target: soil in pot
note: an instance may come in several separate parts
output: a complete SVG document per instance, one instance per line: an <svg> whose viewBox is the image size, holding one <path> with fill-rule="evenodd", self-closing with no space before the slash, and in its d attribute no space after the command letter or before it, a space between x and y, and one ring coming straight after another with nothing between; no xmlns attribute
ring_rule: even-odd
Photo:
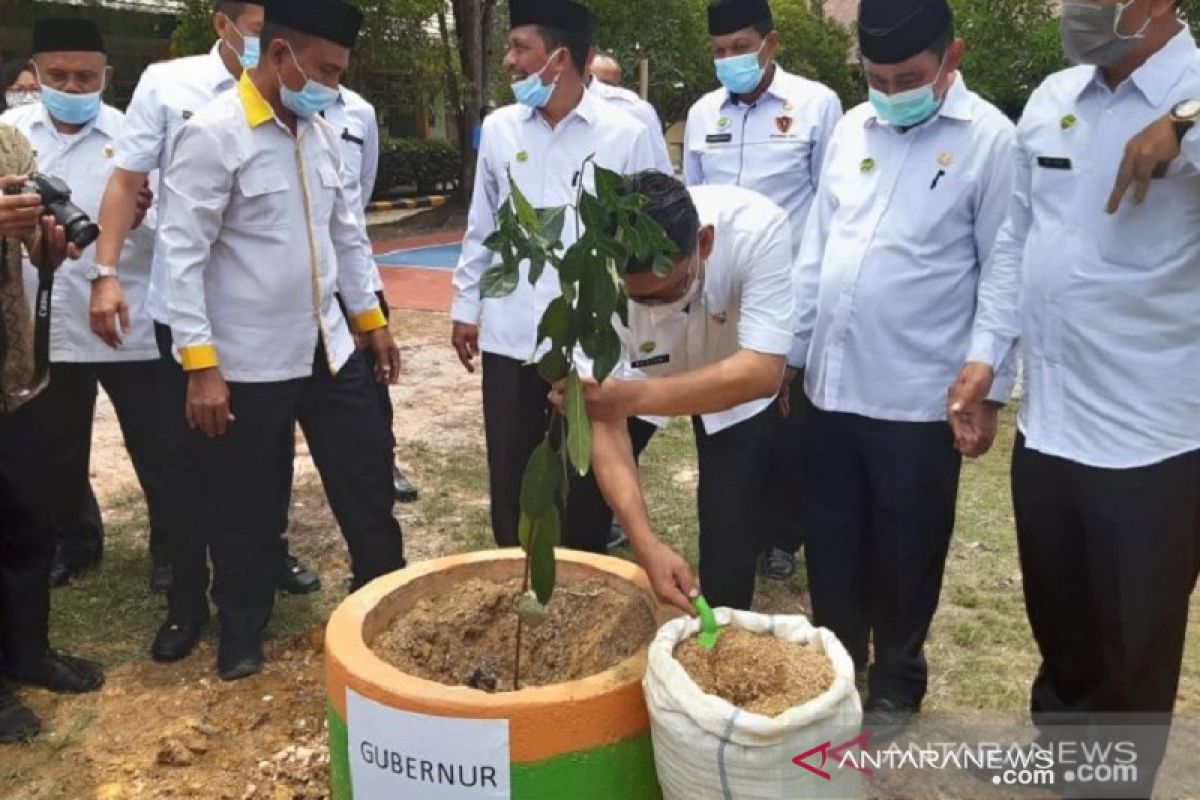
<svg viewBox="0 0 1200 800"><path fill-rule="evenodd" d="M831 687L835 677L831 661L813 645L785 640L732 627L722 629L716 648L709 650L703 648L694 636L676 645L674 655L703 692L721 697L736 706L752 713L773 717L815 699Z"/></svg>
<svg viewBox="0 0 1200 800"><path fill-rule="evenodd" d="M513 658L517 624L516 603L521 591L521 579L499 581L471 578L453 585L448 591L421 600L391 621L369 645L380 658L407 674L450 685L463 685L487 691L509 691L513 685ZM550 685L582 679L610 669L636 653L653 638L657 626L650 600L634 589L626 593L598 579L561 580L550 602L546 621L536 628L522 626L521 688Z"/></svg>

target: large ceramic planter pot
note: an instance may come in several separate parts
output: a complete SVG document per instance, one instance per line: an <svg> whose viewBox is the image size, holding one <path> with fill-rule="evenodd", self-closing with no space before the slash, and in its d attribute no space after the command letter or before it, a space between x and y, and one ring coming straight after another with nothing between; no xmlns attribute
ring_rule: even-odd
<svg viewBox="0 0 1200 800"><path fill-rule="evenodd" d="M471 577L501 581L520 575L524 558L518 549L482 552L427 561L375 581L346 599L330 618L325 641L326 671L333 797L337 800L438 800L442 798L541 800L657 800L662 797L656 776L648 713L640 684L646 668L646 648L606 672L578 681L494 695L466 687L453 687L407 675L378 658L368 645L390 622L423 598L435 598L452 586ZM648 581L640 568L619 559L563 550L558 552L559 582L597 578L626 593L633 592L655 609Z"/></svg>

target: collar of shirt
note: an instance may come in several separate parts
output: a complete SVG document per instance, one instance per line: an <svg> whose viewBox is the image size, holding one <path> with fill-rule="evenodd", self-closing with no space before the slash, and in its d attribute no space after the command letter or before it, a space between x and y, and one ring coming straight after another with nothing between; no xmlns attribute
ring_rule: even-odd
<svg viewBox="0 0 1200 800"><path fill-rule="evenodd" d="M961 73L956 72L952 83L943 102L936 113L930 119L910 130L918 129L930 125L939 118L944 118L966 122L974 121L976 114L974 100ZM887 122L880 121L876 113L871 113L863 120L866 126L877 125L883 127L890 127Z"/></svg>
<svg viewBox="0 0 1200 800"><path fill-rule="evenodd" d="M1197 45L1190 30L1185 24L1182 29L1164 46L1133 72L1128 81L1139 90L1145 99L1152 105L1157 106L1162 104L1169 93L1185 75L1183 65L1197 58ZM1095 68L1080 85L1076 98L1080 98L1092 91L1111 93L1100 68Z"/></svg>
<svg viewBox="0 0 1200 800"><path fill-rule="evenodd" d="M560 127L574 116L578 116L589 126L593 124L596 119L597 109L597 102L596 95L585 86L579 103L560 121L556 127ZM541 117L540 110L530 108L524 115L525 122L533 121Z"/></svg>
<svg viewBox="0 0 1200 800"><path fill-rule="evenodd" d="M99 132L111 140L115 140L120 132L120 114L106 104L102 104L98 116L85 125L76 134L60 134L75 139L82 139L94 130ZM31 127L44 127L57 135L59 135L44 104L38 103L31 123Z"/></svg>
<svg viewBox="0 0 1200 800"><path fill-rule="evenodd" d="M788 97L784 87L791 77L778 63L774 63L774 74L770 83L757 103L764 97L771 96L780 100L786 102ZM739 97L726 89L721 108L737 106L743 104Z"/></svg>
<svg viewBox="0 0 1200 800"><path fill-rule="evenodd" d="M292 137L293 133L278 119L274 110L268 101L264 98L251 79L250 71L244 71L242 77L238 80L237 88L247 122L251 128L257 128L266 123L273 122ZM296 139L302 134L305 128L312 124L312 120L297 117Z"/></svg>
<svg viewBox="0 0 1200 800"><path fill-rule="evenodd" d="M214 92L222 88L234 85L239 80L228 69L221 57L220 52L222 42L219 38L210 51L207 62L209 83Z"/></svg>

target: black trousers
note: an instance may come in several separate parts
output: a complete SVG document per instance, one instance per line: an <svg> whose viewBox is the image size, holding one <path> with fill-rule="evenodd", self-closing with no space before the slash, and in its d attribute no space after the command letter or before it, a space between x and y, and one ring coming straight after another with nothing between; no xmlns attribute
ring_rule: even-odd
<svg viewBox="0 0 1200 800"><path fill-rule="evenodd" d="M868 645L873 641L874 659L868 676L871 696L919 706L927 687L927 666L922 648L938 604L947 553L954 526L961 460L946 422L918 423L882 421L855 415L821 411L805 399L804 473L806 482L804 523L807 567L815 624L831 629L845 645L859 668L868 665Z"/></svg>
<svg viewBox="0 0 1200 800"><path fill-rule="evenodd" d="M394 411L388 384L375 381L374 373L377 360L373 351L365 349L362 353L366 363L366 379L364 383L364 390L376 399L386 430L386 439L393 454L397 445L393 428L394 418ZM285 480L282 474L280 487L281 497L279 512L281 521L280 552L281 557L286 556L289 547L288 540L289 514L292 489L294 478L294 469L289 469ZM386 319L390 320L390 311L384 293L381 291L376 294ZM294 439L288 444L290 463L294 464L295 450ZM344 314L349 322L350 314L338 294L338 301Z"/></svg>
<svg viewBox="0 0 1200 800"><path fill-rule="evenodd" d="M1176 700L1191 597L1200 569L1200 450L1143 468L1115 470L1095 468L1030 450L1019 435L1012 463L1012 486L1027 612L1043 661L1032 689L1031 708L1035 714L1171 712Z"/></svg>
<svg viewBox="0 0 1200 800"><path fill-rule="evenodd" d="M790 390L790 416L782 417L777 405L773 405L776 429L770 456L770 468L767 479L767 502L764 520L764 544L766 548L774 547L795 554L803 544L801 501L804 489L802 447L804 408L803 374L793 381Z"/></svg>
<svg viewBox="0 0 1200 800"><path fill-rule="evenodd" d="M552 408L547 401L550 386L539 377L535 366L526 366L517 360L485 352L482 359L484 420L488 462L492 525L495 541L500 548L519 546L520 490L522 477L530 455L546 435L551 421ZM573 472L562 527L562 546L595 553L605 553L612 516L592 474L580 477Z"/></svg>
<svg viewBox="0 0 1200 800"><path fill-rule="evenodd" d="M167 455L163 474L164 512L168 519L164 523L167 530L176 532L167 537L166 552L174 576L167 594L169 620L192 621L208 616L208 595L210 580L208 565L209 532L205 519L192 512L197 500L206 500L211 497L204 483L199 454L195 444L197 434L186 425L187 376L173 356L170 327L155 323L155 328L160 354L157 373L159 402L158 429Z"/></svg>
<svg viewBox="0 0 1200 800"><path fill-rule="evenodd" d="M0 661L9 666L32 664L47 652L50 602L49 572L55 549L54 530L50 518L55 499L53 477L44 471L44 463L28 459L31 452L30 428L17 422L14 414L0 414Z"/></svg>
<svg viewBox="0 0 1200 800"><path fill-rule="evenodd" d="M355 353L336 375L330 375L324 351L318 348L310 378L268 383L229 383L231 411L236 418L225 435L211 439L198 431L189 431L188 443L200 467L202 494L193 495L188 509L208 533L214 574L212 595L218 609L224 637L243 641L260 639L273 609L278 558L278 511L281 476L291 474L291 443L296 422L303 427L333 513L349 546L353 590L379 576L404 567L401 527L392 514L391 454L375 395L364 391L366 365L361 354ZM182 414L178 424L187 427Z"/></svg>
<svg viewBox="0 0 1200 800"><path fill-rule="evenodd" d="M158 426L157 361L142 361L118 363L52 363L49 384L42 393L15 412L16 423L31 427L29 458L45 462L43 469L53 483L55 498L50 521L68 556L98 555L103 549L103 527L88 477L97 390L101 385L112 401L130 457L146 500L150 525L150 546L155 562L165 561L164 481L166 452Z"/></svg>

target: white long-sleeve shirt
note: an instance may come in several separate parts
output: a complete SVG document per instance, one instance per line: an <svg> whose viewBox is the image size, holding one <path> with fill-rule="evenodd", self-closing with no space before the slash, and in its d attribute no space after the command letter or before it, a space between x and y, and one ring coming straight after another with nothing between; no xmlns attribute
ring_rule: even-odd
<svg viewBox="0 0 1200 800"><path fill-rule="evenodd" d="M126 112L125 120L115 147L114 166L128 171L150 173L157 170L163 175L172 159L176 137L184 124L219 95L235 87L237 80L228 70L220 58L218 40L208 54L176 59L150 65L142 74ZM151 269L150 285L147 291L146 308L155 321L166 324L168 318L164 292L165 269L160 252L161 248L156 246ZM165 200L159 196L158 211L161 217L165 212Z"/></svg>
<svg viewBox="0 0 1200 800"><path fill-rule="evenodd" d="M1014 126L995 108L970 91L959 74L936 116L906 133L879 121L869 103L851 110L836 128L797 264L798 329L789 364L806 367L805 390L817 408L893 421L926 422L946 419L946 392L959 372L970 345L980 277L1010 202L1013 172ZM1012 389L1013 371L1007 364L992 398L1006 401Z"/></svg>
<svg viewBox="0 0 1200 800"><path fill-rule="evenodd" d="M374 191L379 162L380 138L375 108L359 94L343 86L340 90L339 99L322 114L336 134L343 165L343 175L347 205L366 229L366 207ZM377 292L384 288L377 269L373 274L373 286ZM374 259L368 235L365 240L367 258Z"/></svg>
<svg viewBox="0 0 1200 800"><path fill-rule="evenodd" d="M363 249L364 230L347 204L335 131L323 119L299 120L295 136L277 117L246 74L235 91L221 95L187 123L176 140L174 157L163 182L167 202L159 242L167 272L168 319L182 365L188 370L218 366L226 380L237 382L273 382L311 376L318 337L324 345L330 371L335 374L352 354L355 346L334 294L339 291L358 331L372 330L385 324L370 278L375 266Z"/></svg>
<svg viewBox="0 0 1200 800"><path fill-rule="evenodd" d="M455 298L451 313L454 321L481 325L480 346L483 351L524 361L535 354L536 325L551 302L561 294L557 271L548 265L535 287L528 283L528 263L522 263L518 287L509 297L483 299L480 295L480 278L499 258L482 244L495 229L496 213L510 196L509 174L536 209L575 204L579 179L592 191L593 170L584 168L584 161L591 155L600 166L625 175L655 168L654 156L645 126L632 116L584 91L579 105L552 129L541 113L516 104L499 109L484 120L473 195L461 257L454 274ZM574 214L567 214L561 238L567 247L579 237Z"/></svg>
<svg viewBox="0 0 1200 800"><path fill-rule="evenodd" d="M797 250L817 188L828 142L843 111L837 94L822 84L787 72L777 65L770 87L750 106L737 100L724 87L710 92L694 104L688 113L684 149L684 181L688 186L709 185L742 186L762 194L787 212L793 233L793 250Z"/></svg>
<svg viewBox="0 0 1200 800"><path fill-rule="evenodd" d="M1155 180L1143 205L1127 198L1115 216L1104 211L1127 141L1182 100L1200 98L1200 53L1186 28L1113 91L1096 68L1078 67L1050 76L1031 97L1018 129L1015 193L985 278L970 359L997 364L1019 336L1025 367L1025 395L1018 422L1031 449L1091 466L1114 469L1144 467L1200 448L1200 154L1193 138L1163 179Z"/></svg>
<svg viewBox="0 0 1200 800"><path fill-rule="evenodd" d="M674 166L671 160L661 120L657 112L651 104L632 91L623 87L610 85L593 78L588 88L606 101L629 113L643 123L649 135L655 158L655 168L667 175L674 175Z"/></svg>
<svg viewBox="0 0 1200 800"><path fill-rule="evenodd" d="M94 261L95 247L86 248L78 260L68 260L56 271L51 301L50 360L55 363L110 363L158 359L153 324L145 308L155 236L156 214L152 207L139 227L128 234L121 255L121 281L130 309L130 329L119 348L111 348L90 330L91 281L86 276ZM39 103L11 109L0 117L0 121L21 130L36 153L39 172L63 179L72 191L72 202L96 221L103 192L114 167L115 144L120 134L124 118L120 111L104 104L96 118L74 134L59 134L44 105ZM37 286L37 272L26 259L24 267L26 286ZM30 303L37 302L34 292L28 292Z"/></svg>

